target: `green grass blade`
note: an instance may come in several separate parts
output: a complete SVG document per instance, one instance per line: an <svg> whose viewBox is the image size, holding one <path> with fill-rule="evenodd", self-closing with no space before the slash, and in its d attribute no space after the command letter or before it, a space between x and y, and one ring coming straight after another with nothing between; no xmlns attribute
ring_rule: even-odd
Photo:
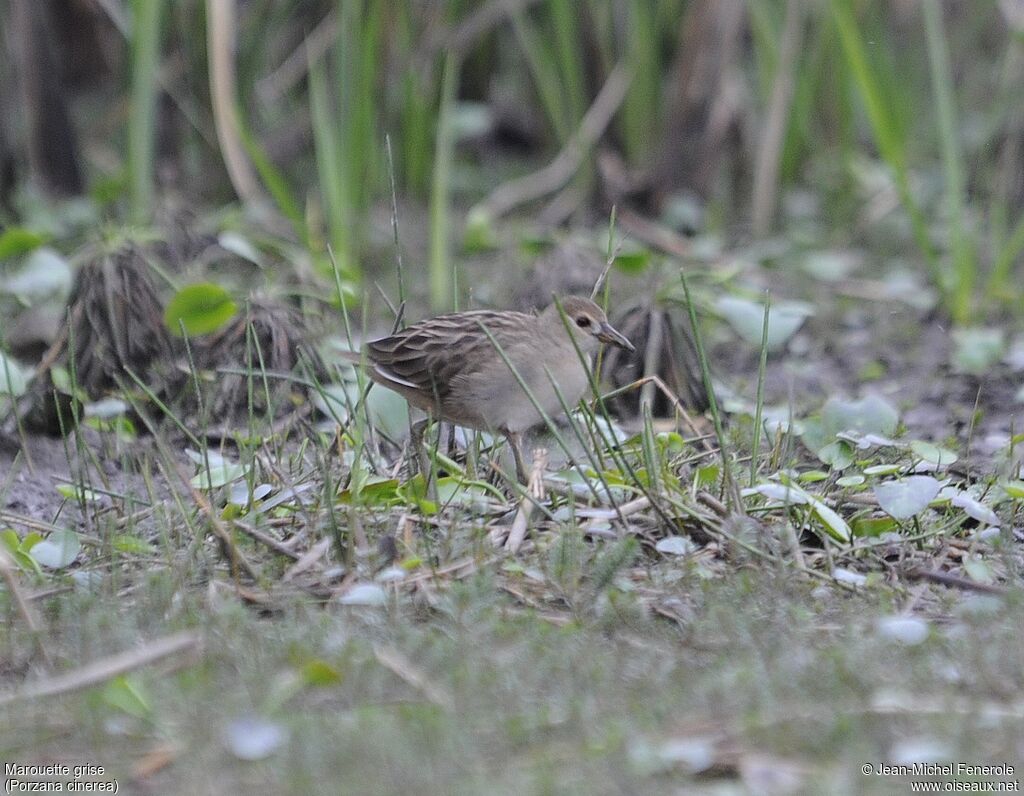
<svg viewBox="0 0 1024 796"><path fill-rule="evenodd" d="M430 205L430 248L429 271L431 308L437 312L449 308L452 297L450 235L450 213L451 171L454 154L453 114L458 84L459 62L454 52L449 52L445 60L441 103L438 124Z"/></svg>
<svg viewBox="0 0 1024 796"><path fill-rule="evenodd" d="M347 201L346 183L348 176L340 150L341 143L336 132L337 126L328 95L323 64L311 64L310 73L310 97L314 146L319 183L329 240L342 272L347 276L353 271L353 261L351 239L349 233L351 214Z"/></svg>
<svg viewBox="0 0 1024 796"><path fill-rule="evenodd" d="M887 99L875 70L868 59L866 44L857 23L851 0L832 0L833 17L846 63L865 108L876 144L882 157L892 171L900 199L909 217L915 241L929 267L934 283L948 303L948 282L930 239L923 215L911 192L905 138L895 109Z"/></svg>
<svg viewBox="0 0 1024 796"><path fill-rule="evenodd" d="M953 283L950 309L954 319L963 323L969 318L976 275L976 257L965 231L964 170L959 142L958 126L952 89L953 79L945 33L943 27L941 5L935 0L924 0L922 7L937 116L946 191L946 197L953 261Z"/></svg>
<svg viewBox="0 0 1024 796"><path fill-rule="evenodd" d="M132 6L134 21L131 37L131 103L128 126L128 158L130 178L131 216L136 223L146 223L150 220L153 204L153 183L155 148L155 130L161 26L164 4L163 0L134 0Z"/></svg>
<svg viewBox="0 0 1024 796"><path fill-rule="evenodd" d="M702 377L708 399L709 409L712 417L721 458L724 488L734 512L740 512L744 510L737 483L732 472L732 463L729 456L729 449L712 380L706 352L696 315L695 307L684 272L680 269L680 278L683 288L696 349L701 368Z"/></svg>

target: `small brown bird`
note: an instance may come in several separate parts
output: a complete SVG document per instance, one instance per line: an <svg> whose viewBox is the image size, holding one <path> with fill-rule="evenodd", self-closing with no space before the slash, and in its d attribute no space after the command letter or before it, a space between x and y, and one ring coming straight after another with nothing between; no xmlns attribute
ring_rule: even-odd
<svg viewBox="0 0 1024 796"><path fill-rule="evenodd" d="M555 302L538 315L511 311L468 311L424 319L392 335L366 344L363 354L368 362L367 375L376 383L398 392L412 405L428 412L432 417L469 428L501 433L509 439L516 459L517 475L525 484L527 475L519 445L520 433L544 422L538 407L550 418L563 414L560 392L566 406L573 407L588 389L590 360L603 342L632 351L634 346L609 323L603 310L589 299L572 295L561 300L565 320ZM361 357L352 351L347 358L358 362ZM416 447L425 423L417 429ZM533 396L532 400L523 388L520 379Z"/></svg>

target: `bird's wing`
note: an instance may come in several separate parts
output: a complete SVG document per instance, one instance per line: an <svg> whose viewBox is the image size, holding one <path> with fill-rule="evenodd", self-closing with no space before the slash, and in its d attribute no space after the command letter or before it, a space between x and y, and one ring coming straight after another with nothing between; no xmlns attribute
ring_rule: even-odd
<svg viewBox="0 0 1024 796"><path fill-rule="evenodd" d="M370 342L367 346L367 355L378 375L385 380L418 391L429 397L443 402L455 379L477 372L499 356L482 327L486 326L502 349L510 349L519 338L518 331L535 321L534 316L509 312L472 311L427 319L412 325L394 335Z"/></svg>

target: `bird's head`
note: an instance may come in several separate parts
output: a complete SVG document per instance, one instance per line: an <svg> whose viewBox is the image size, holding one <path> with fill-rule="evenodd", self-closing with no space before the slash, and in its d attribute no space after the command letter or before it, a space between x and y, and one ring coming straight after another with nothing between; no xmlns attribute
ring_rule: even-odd
<svg viewBox="0 0 1024 796"><path fill-rule="evenodd" d="M572 331L584 349L596 348L596 342L612 344L631 352L635 350L630 341L610 324L604 311L590 299L578 296L570 296L561 300L560 304ZM556 301L544 313L550 313L551 320L561 325L563 322Z"/></svg>

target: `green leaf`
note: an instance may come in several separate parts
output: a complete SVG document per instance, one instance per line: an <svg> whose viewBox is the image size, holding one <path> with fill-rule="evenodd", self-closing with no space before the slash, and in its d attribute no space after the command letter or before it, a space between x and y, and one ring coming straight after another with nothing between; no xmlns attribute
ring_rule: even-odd
<svg viewBox="0 0 1024 796"><path fill-rule="evenodd" d="M845 400L834 397L828 400L822 410L822 423L825 434L830 438L841 432L854 431L864 434L877 434L890 437L896 430L899 419L898 411L887 401L879 396L871 394L860 400Z"/></svg>
<svg viewBox="0 0 1024 796"><path fill-rule="evenodd" d="M1000 361L1006 347L1003 329L974 327L954 329L952 333L954 349L951 355L952 365L957 372L980 376L984 375Z"/></svg>
<svg viewBox="0 0 1024 796"><path fill-rule="evenodd" d="M1024 481L1018 480L1004 481L1000 485L1008 496L1012 499L1017 500L1024 499Z"/></svg>
<svg viewBox="0 0 1024 796"><path fill-rule="evenodd" d="M438 500L442 506L460 506L465 508L485 510L489 504L488 498L493 497L483 485L473 482L469 482L459 478L445 477L438 480L436 485Z"/></svg>
<svg viewBox="0 0 1024 796"><path fill-rule="evenodd" d="M1001 521L997 514L988 506L973 497L968 492L962 491L951 496L950 504L955 507L961 508L972 518L985 525L999 526Z"/></svg>
<svg viewBox="0 0 1024 796"><path fill-rule="evenodd" d="M105 497L102 493L74 484L58 484L55 488L61 496L68 500L79 501L93 503L99 503L103 501Z"/></svg>
<svg viewBox="0 0 1024 796"><path fill-rule="evenodd" d="M28 306L52 297L62 298L70 293L73 280L72 271L67 261L60 253L48 247L43 247L32 252L18 271L3 280L0 284L0 291L16 296Z"/></svg>
<svg viewBox="0 0 1024 796"><path fill-rule="evenodd" d="M427 494L426 481L422 473L418 473L396 489L396 494L408 504L414 506L425 515L430 516L437 514L438 510L437 503L428 499Z"/></svg>
<svg viewBox="0 0 1024 796"><path fill-rule="evenodd" d="M113 539L113 548L119 552L131 555L152 555L157 553L158 549L153 545L143 540L131 535L125 534L118 534Z"/></svg>
<svg viewBox="0 0 1024 796"><path fill-rule="evenodd" d="M13 529L7 528L0 532L0 544L2 544L12 553L17 552L20 547L21 541L16 532Z"/></svg>
<svg viewBox="0 0 1024 796"><path fill-rule="evenodd" d="M227 291L220 286L212 283L200 283L187 286L178 291L168 304L164 316L165 325L173 334L181 336L181 325L189 335L200 335L209 333L218 329L224 325L236 314L237 306Z"/></svg>
<svg viewBox="0 0 1024 796"><path fill-rule="evenodd" d="M31 547L39 542L42 537L36 532L31 532L22 541L13 529L0 530L0 544L7 548L17 564L22 570L34 572L38 575L42 574L41 566L28 554Z"/></svg>
<svg viewBox="0 0 1024 796"><path fill-rule="evenodd" d="M462 245L465 252L470 253L477 253L495 249L498 244L498 240L493 218L484 208L474 207L468 214L466 219Z"/></svg>
<svg viewBox="0 0 1024 796"><path fill-rule="evenodd" d="M112 679L103 690L103 700L112 707L135 718L146 719L152 714L152 708L139 686L132 678L126 675L121 675Z"/></svg>
<svg viewBox="0 0 1024 796"><path fill-rule="evenodd" d="M686 449L686 442L682 435L677 432L660 432L655 435L655 440L661 452L665 454L673 455L681 453Z"/></svg>
<svg viewBox="0 0 1024 796"><path fill-rule="evenodd" d="M0 233L0 260L17 256L33 250L42 245L46 242L46 238L38 233L23 227L11 226Z"/></svg>
<svg viewBox="0 0 1024 796"><path fill-rule="evenodd" d="M834 510L829 507L819 498L813 495L808 495L808 501L812 511L816 516L826 531L830 535L837 540L843 542L849 542L852 534L849 525Z"/></svg>
<svg viewBox="0 0 1024 796"><path fill-rule="evenodd" d="M203 469L191 479L190 483L192 487L199 489L211 489L220 487L246 476L247 468L242 464L224 461L219 463L212 462L209 470Z"/></svg>
<svg viewBox="0 0 1024 796"><path fill-rule="evenodd" d="M328 686L342 682L343 677L342 673L332 665L321 659L312 659L305 662L301 668L301 675L303 680L307 685L316 686Z"/></svg>
<svg viewBox="0 0 1024 796"><path fill-rule="evenodd" d="M910 448L915 455L924 462L935 466L936 469L945 468L958 460L958 454L952 451L924 441L916 440L910 441Z"/></svg>
<svg viewBox="0 0 1024 796"><path fill-rule="evenodd" d="M966 558L963 564L964 570L973 581L980 583L989 584L994 583L996 579L992 569L988 563L979 558L974 557Z"/></svg>
<svg viewBox="0 0 1024 796"><path fill-rule="evenodd" d="M916 515L925 509L938 494L942 484L931 476L916 475L903 480L884 482L874 487L874 492L881 508L894 519L907 519Z"/></svg>
<svg viewBox="0 0 1024 796"><path fill-rule="evenodd" d="M741 494L745 496L758 494L785 505L806 505L809 501L808 493L794 484L790 483L765 482L753 487L743 489Z"/></svg>
<svg viewBox="0 0 1024 796"><path fill-rule="evenodd" d="M905 468L898 464L882 464L864 467L863 472L865 475L872 476L889 475L901 472Z"/></svg>
<svg viewBox="0 0 1024 796"><path fill-rule="evenodd" d="M696 474L697 486L702 487L713 486L718 482L720 471L720 465L716 464L709 464L698 468Z"/></svg>
<svg viewBox="0 0 1024 796"><path fill-rule="evenodd" d="M898 528L896 521L890 517L862 517L854 520L852 524L852 530L854 535L858 537L878 537L884 533L892 531Z"/></svg>
<svg viewBox="0 0 1024 796"><path fill-rule="evenodd" d="M29 551L30 556L41 565L53 569L61 569L66 567L74 561L80 551L81 547L78 535L73 531L65 529L51 532L47 538L33 545Z"/></svg>
<svg viewBox="0 0 1024 796"><path fill-rule="evenodd" d="M852 447L849 443L842 440L837 440L822 447L817 453L818 458L824 463L827 464L835 470L841 471L852 465L854 460Z"/></svg>
<svg viewBox="0 0 1024 796"><path fill-rule="evenodd" d="M756 346L761 346L764 321L764 304L733 296L722 296L716 303L716 308L742 339ZM797 332L807 318L815 313L810 305L800 302L780 302L771 306L769 316L767 342L768 351L779 350Z"/></svg>
<svg viewBox="0 0 1024 796"><path fill-rule="evenodd" d="M351 488L343 490L339 496L339 502L344 503L353 503L353 490L361 503L368 506L385 507L399 499L398 490L400 483L397 479L393 479L374 476L368 478L354 490Z"/></svg>
<svg viewBox="0 0 1024 796"><path fill-rule="evenodd" d="M615 255L614 262L615 267L624 273L634 275L639 274L645 271L651 263L652 256L649 250L638 248L627 251L620 251Z"/></svg>

